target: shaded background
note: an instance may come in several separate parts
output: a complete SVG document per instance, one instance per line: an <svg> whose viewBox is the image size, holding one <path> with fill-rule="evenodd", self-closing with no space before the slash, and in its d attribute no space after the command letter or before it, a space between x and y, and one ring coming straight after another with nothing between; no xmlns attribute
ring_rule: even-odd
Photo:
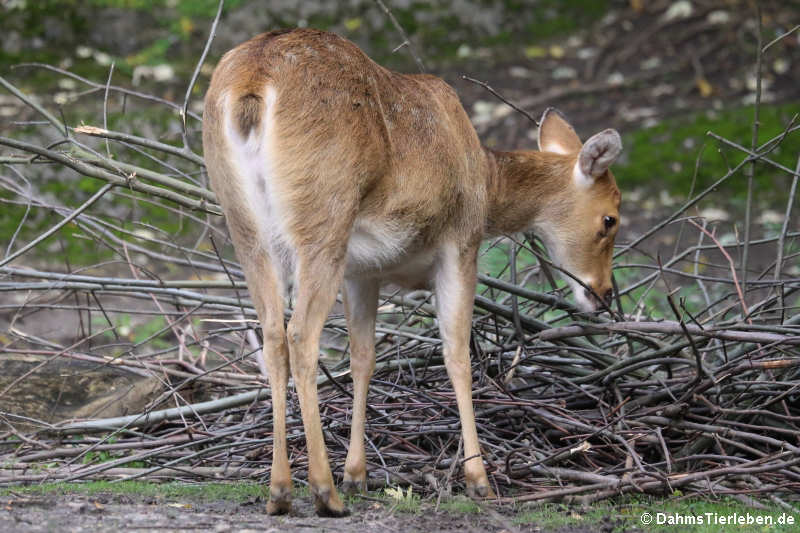
<svg viewBox="0 0 800 533"><path fill-rule="evenodd" d="M536 117L549 105L562 109L584 138L607 126L623 132L625 151L615 170L625 195L622 240L637 234L638 229L688 195L699 154L696 189L710 183L743 156L705 134L710 130L744 146L750 142L755 91L756 30L755 3L748 1L513 1L495 2L471 0L420 2L401 0L389 4L429 71L442 76L455 87L485 143L496 148L534 148L536 127L478 86L462 79L463 74L487 83ZM80 83L29 67L10 68L17 63L44 62L104 84L114 62L112 82L180 101L189 77L204 46L217 3L213 0L163 1L112 0L58 1L7 0L1 5L3 34L0 40L0 69L24 90L38 95L44 103L61 107L69 124L85 120L92 108L96 112L99 100ZM335 31L355 41L383 66L412 73L418 68L405 46L393 52L404 40L373 0L338 2L253 1L229 0L194 93L191 108L200 114L204 90L216 60L226 50L257 33L280 27L309 26ZM781 131L800 107L800 36L782 39L764 55L759 139L766 140ZM174 115L142 107L134 100L112 95L108 103L109 128L123 122L130 131L168 141L178 140L180 124ZM766 234L780 226L780 205L785 203L789 177L765 166L756 174L758 231ZM764 44L789 29L800 20L800 3L793 1L761 1ZM18 124L33 115L13 97L0 92L0 132L6 135L35 135L35 129ZM704 203L699 209L712 219L733 222L742 215L745 179L733 179L725 184L730 202L723 205ZM70 195L73 188L91 190L97 183L55 176L38 185L43 194ZM792 137L771 156L791 169L799 142ZM13 207L0 212L0 233L13 231L21 213ZM73 260L88 252L68 238ZM192 123L194 145L199 149L199 122ZM169 224L168 218L154 211L153 220ZM725 234L734 235L734 227L727 224Z"/></svg>

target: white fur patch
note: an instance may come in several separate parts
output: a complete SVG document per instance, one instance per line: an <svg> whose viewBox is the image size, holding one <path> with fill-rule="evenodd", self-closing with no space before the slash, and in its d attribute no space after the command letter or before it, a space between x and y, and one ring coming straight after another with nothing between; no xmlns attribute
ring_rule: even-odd
<svg viewBox="0 0 800 533"><path fill-rule="evenodd" d="M578 159L575 164L573 171L573 178L575 183L579 188L583 189L587 189L594 184L595 180L592 176L586 174L580 167L580 159Z"/></svg>
<svg viewBox="0 0 800 533"><path fill-rule="evenodd" d="M586 288L571 278L567 278L569 284L572 289L577 307L584 311L589 312L596 311L599 307L599 303L593 298L588 297L586 294ZM591 286L592 280L587 279L585 280L580 280L587 286Z"/></svg>
<svg viewBox="0 0 800 533"><path fill-rule="evenodd" d="M563 155L567 155L572 152L560 143L553 140L551 140L548 142L542 142L540 137L539 143L540 151L546 152L550 152L559 154Z"/></svg>
<svg viewBox="0 0 800 533"><path fill-rule="evenodd" d="M568 257L569 251L564 245L564 240L558 236L557 228L553 223L538 221L533 227L534 231L543 241L553 264L563 269L570 270L568 263ZM589 312L597 310L598 306L597 302L587 297L583 286L571 277L561 273L562 278L566 281L572 290L576 304L581 310ZM579 277L586 286L591 286L594 281L591 277L583 278L576 272L570 272L575 276Z"/></svg>
<svg viewBox="0 0 800 533"><path fill-rule="evenodd" d="M230 148L231 162L235 167L247 200L247 205L242 205L240 209L249 211L265 251L269 253L273 259L279 261L284 282L288 283L293 270L294 256L293 248L283 222L285 219L275 181L274 160L271 142L274 134L274 110L277 94L274 88L266 86L264 102L264 116L259 126L251 130L246 139L241 135L228 112L225 123L225 134ZM230 109L230 98L224 108Z"/></svg>
<svg viewBox="0 0 800 533"><path fill-rule="evenodd" d="M458 252L455 246L447 243L442 249L437 270L435 276L435 300L439 322L440 332L443 342L448 343L452 341L450 337L458 319L458 306L463 304L463 295L461 294L464 289L463 285L460 281L461 277L459 270L460 266Z"/></svg>
<svg viewBox="0 0 800 533"><path fill-rule="evenodd" d="M391 222L370 220L357 217L347 245L347 269L351 271L366 271L376 269L380 269L385 266L393 264L404 252L411 235L409 230Z"/></svg>

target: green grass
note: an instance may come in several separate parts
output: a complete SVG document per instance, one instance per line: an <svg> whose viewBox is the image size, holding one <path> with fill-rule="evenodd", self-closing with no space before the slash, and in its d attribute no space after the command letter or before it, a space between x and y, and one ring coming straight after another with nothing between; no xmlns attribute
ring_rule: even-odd
<svg viewBox="0 0 800 533"><path fill-rule="evenodd" d="M645 531L665 531L685 533L718 533L722 532L753 533L771 532L779 533L800 531L800 515L791 513L771 503L766 503L767 509L757 509L727 498L714 501L698 498L672 500L652 498L638 499L631 498L618 504L604 503L592 505L588 510L559 504L546 504L527 509L523 507L515 520L519 524L535 524L543 528L557 528L580 525L589 527L603 523L614 526L614 531L620 531L637 526ZM734 514L745 517L750 516L754 519L772 520L772 525L744 524L723 524L722 520ZM642 516L647 512L652 521L645 525ZM675 522L682 519L683 523Z"/></svg>
<svg viewBox="0 0 800 533"><path fill-rule="evenodd" d="M266 485L246 482L189 484L174 482L160 484L142 481L124 481L120 482L98 481L91 481L84 483L52 483L0 489L0 495L6 496L13 493L42 494L63 494L78 493L90 495L99 494L122 494L171 500L188 499L206 501L218 500L245 501L258 497L266 498L268 493Z"/></svg>
<svg viewBox="0 0 800 533"><path fill-rule="evenodd" d="M475 514L481 512L481 508L477 503L465 496L462 495L458 496L454 496L448 499L443 500L439 505L439 509L452 514Z"/></svg>
<svg viewBox="0 0 800 533"><path fill-rule="evenodd" d="M391 505L393 510L403 513L414 514L418 514L422 509L422 501L420 495L414 492L412 487L410 486L405 489L401 487L386 487L380 495L388 505Z"/></svg>
<svg viewBox="0 0 800 533"><path fill-rule="evenodd" d="M548 528L557 528L580 524L586 525L599 523L614 510L603 506L597 506L588 512L582 512L560 504L544 504L544 505L529 509L523 508L514 521L518 524L535 524L541 527Z"/></svg>
<svg viewBox="0 0 800 533"><path fill-rule="evenodd" d="M124 192L130 197L108 194L90 209L89 213L100 216L112 206L121 216L104 218L128 231L142 230L142 226L133 221L139 221L162 231L154 237L170 241L174 236L186 235L195 225L188 224L173 212L152 203L152 197L129 190L116 189L116 192ZM58 179L44 179L39 173L43 168L34 167L22 169L41 195L54 197L63 205L78 206L103 186L103 181L95 178L77 175L72 169L60 168ZM35 253L41 257L55 250L59 257L65 256L72 265L86 265L111 258L113 254L109 249L90 240L74 223L70 223L39 245ZM148 108L125 114L115 111L108 113L108 128L112 130L131 131L138 135L145 131L167 132L179 121L178 116L153 106ZM49 228L53 223L53 214L50 210L34 207L30 211L13 249L18 248ZM26 206L0 203L0 235L11 236L16 230L26 211ZM120 160L160 172L165 170L141 154L112 145L113 154ZM93 125L102 125L102 119L97 116L79 113L68 106L65 110L65 116L68 123L77 124L84 121ZM13 131L12 137L24 138L33 133L30 127ZM4 188L0 188L0 199L21 200ZM7 239L0 239L3 249L7 244ZM174 204L164 202L174 208ZM160 135L158 140L165 141Z"/></svg>
<svg viewBox="0 0 800 533"><path fill-rule="evenodd" d="M625 157L614 169L622 190L642 186L655 190L666 189L671 192L686 195L689 191L698 155L702 152L695 190L708 186L745 158L742 152L724 145L706 134L711 131L729 140L749 148L752 134L753 106L749 106L721 111L707 111L663 121L651 128L635 131L624 136ZM760 115L759 144L780 134L789 123L794 114L800 113L800 102L761 106ZM788 174L761 163L756 170L755 184L758 199L771 198L779 200L786 195L790 178ZM800 138L792 134L768 157L793 170L800 147ZM735 203L743 204L746 190L746 181L742 173L728 180L724 186L731 194L728 198Z"/></svg>

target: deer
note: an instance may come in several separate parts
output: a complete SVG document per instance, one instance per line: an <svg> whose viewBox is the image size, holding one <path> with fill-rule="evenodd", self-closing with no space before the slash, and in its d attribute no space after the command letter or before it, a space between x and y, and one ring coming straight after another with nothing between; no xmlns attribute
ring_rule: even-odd
<svg viewBox="0 0 800 533"><path fill-rule="evenodd" d="M308 454L308 481L318 516L340 517L348 513L333 480L323 435L316 385L321 331L341 289L349 339L353 401L350 436L341 485L345 493L366 490L365 426L368 385L375 367L375 328L380 286L391 283L402 288L433 288L445 368L453 387L462 431L466 493L476 499L495 497L481 454L473 405L469 343L480 245L485 238L532 230L541 238L553 264L573 274L567 279L580 309L591 312L605 310L612 297L611 274L613 245L618 228L620 192L609 168L623 150L619 133L606 128L583 143L562 114L549 107L540 119L538 150L500 151L483 146L454 89L434 75L397 73L378 65L353 43L335 34L309 28L265 32L226 52L215 68L204 102L203 149L210 184L219 201L261 326L273 413L273 445L267 513L280 515L291 511L292 485L286 438L287 385L290 373L297 392ZM288 322L284 321L285 296L291 286L294 305Z"/></svg>

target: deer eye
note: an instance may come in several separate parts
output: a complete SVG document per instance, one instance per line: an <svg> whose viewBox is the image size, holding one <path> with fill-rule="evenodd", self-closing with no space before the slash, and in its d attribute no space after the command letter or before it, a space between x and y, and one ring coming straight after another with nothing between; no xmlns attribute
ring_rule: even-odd
<svg viewBox="0 0 800 533"><path fill-rule="evenodd" d="M604 216L603 218L603 222L606 230L609 230L616 225L617 220L615 217L609 216Z"/></svg>

